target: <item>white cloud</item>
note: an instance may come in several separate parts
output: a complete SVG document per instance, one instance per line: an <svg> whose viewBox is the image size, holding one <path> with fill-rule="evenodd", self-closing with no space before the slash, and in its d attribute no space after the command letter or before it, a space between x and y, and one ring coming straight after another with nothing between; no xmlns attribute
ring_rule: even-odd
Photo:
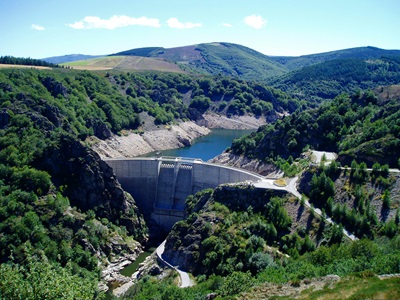
<svg viewBox="0 0 400 300"><path fill-rule="evenodd" d="M114 15L108 19L102 19L98 17L94 16L87 16L82 20L76 22L72 24L68 24L66 25L74 29L106 29L110 30L118 28L136 25L154 27L158 28L161 27L159 20L154 18L149 18L145 17L135 18L123 15L119 16Z"/></svg>
<svg viewBox="0 0 400 300"><path fill-rule="evenodd" d="M233 25L228 23L223 23L222 26L230 28L231 27L233 27Z"/></svg>
<svg viewBox="0 0 400 300"><path fill-rule="evenodd" d="M171 18L167 20L167 23L170 28L185 29L189 29L197 27L201 27L202 25L201 23L197 23L187 22L183 23L181 22L176 18Z"/></svg>
<svg viewBox="0 0 400 300"><path fill-rule="evenodd" d="M256 29L260 29L266 26L267 20L258 15L251 15L244 18L244 20L245 24Z"/></svg>
<svg viewBox="0 0 400 300"><path fill-rule="evenodd" d="M42 31L46 29L42 26L36 24L32 24L31 27L31 29L37 30L38 31Z"/></svg>

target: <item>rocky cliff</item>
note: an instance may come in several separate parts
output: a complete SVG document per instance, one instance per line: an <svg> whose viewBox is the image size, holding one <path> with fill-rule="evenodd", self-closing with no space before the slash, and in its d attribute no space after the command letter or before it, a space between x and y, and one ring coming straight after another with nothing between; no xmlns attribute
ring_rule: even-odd
<svg viewBox="0 0 400 300"><path fill-rule="evenodd" d="M144 241L146 238L144 234L146 227L144 220L136 205L134 200L128 193L124 192L109 166L100 159L99 155L72 137L67 135L62 135L59 140L58 148L48 147L42 159L36 162L39 167L49 172L52 176L52 180L56 186L62 186L65 191L65 195L70 199L71 206L75 206L84 211L93 209L99 217L104 217L114 221L119 220L119 224L125 226L130 234L134 235L138 240Z"/></svg>
<svg viewBox="0 0 400 300"><path fill-rule="evenodd" d="M220 164L231 166L243 169L260 174L267 177L280 177L281 171L274 165L270 163L265 163L259 160L255 159L249 159L248 157L241 155L237 155L230 152L225 152L210 160L210 162Z"/></svg>

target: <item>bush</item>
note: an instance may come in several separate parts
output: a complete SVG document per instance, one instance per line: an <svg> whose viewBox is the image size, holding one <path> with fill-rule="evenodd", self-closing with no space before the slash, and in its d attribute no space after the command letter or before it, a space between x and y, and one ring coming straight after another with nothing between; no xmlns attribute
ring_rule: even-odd
<svg viewBox="0 0 400 300"><path fill-rule="evenodd" d="M263 270L269 266L273 263L273 259L269 254L260 252L257 252L252 255L249 260L249 268L253 275L254 274L258 273Z"/></svg>
<svg viewBox="0 0 400 300"><path fill-rule="evenodd" d="M254 280L251 276L250 272L242 273L244 272L233 272L232 274L226 277L223 284L221 288L221 295L224 296L229 296L236 295L242 292L246 291L253 285L254 281Z"/></svg>

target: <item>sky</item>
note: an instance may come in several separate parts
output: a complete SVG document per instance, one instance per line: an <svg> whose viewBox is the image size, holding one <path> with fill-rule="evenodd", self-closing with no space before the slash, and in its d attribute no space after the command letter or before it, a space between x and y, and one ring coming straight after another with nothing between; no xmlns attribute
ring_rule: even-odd
<svg viewBox="0 0 400 300"><path fill-rule="evenodd" d="M227 42L239 44L253 49L267 55L296 56L364 46L371 46L387 49L400 49L400 0L213 0L139 0L0 0L0 56L9 55L17 57L43 58L71 54L104 55L141 47L162 47L167 48L213 42Z"/></svg>

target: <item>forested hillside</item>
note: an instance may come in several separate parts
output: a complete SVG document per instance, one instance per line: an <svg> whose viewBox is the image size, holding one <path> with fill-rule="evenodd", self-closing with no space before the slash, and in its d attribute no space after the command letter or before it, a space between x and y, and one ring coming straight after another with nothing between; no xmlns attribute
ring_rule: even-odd
<svg viewBox="0 0 400 300"><path fill-rule="evenodd" d="M369 47L359 47L346 49L320 53L299 56L295 57L285 56L271 56L271 58L286 67L289 71L298 70L302 68L321 63L333 60L348 60L346 59L373 60L380 59L381 57L396 56L400 56L400 50L388 50L382 49L375 47L367 46Z"/></svg>
<svg viewBox="0 0 400 300"><path fill-rule="evenodd" d="M189 289L180 289L175 286L173 276L167 277L161 281L153 277L147 276L140 280L122 299L145 299L149 297L179 299L202 299L212 294L223 299L230 299L239 294L242 299L257 299L270 297L273 290L275 295L296 295L299 287L315 293L312 282L326 287L321 293L333 294L345 292L349 295L361 293L361 299L364 294L358 291L359 277L363 282L362 288L372 298L384 295L388 297L399 295L398 277L384 282L376 289L376 274L388 274L398 272L398 262L400 261L399 234L400 212L388 221L377 218L373 203L359 193L355 206L364 207L364 213L349 208L339 202L333 210L334 218L340 225L332 225L327 220L327 215L318 216L312 208L308 210L303 201L284 194L255 189L248 185L219 187L214 190L207 190L187 198L188 218L175 224L167 239L166 256L175 265L196 275L197 285ZM313 204L319 204L314 200L324 195L324 188L320 185L325 175L316 176L312 181ZM350 242L343 235L343 224L354 230L358 230L357 235L370 237ZM338 177L328 170L338 170L332 167L321 172ZM384 174L377 171L374 175L375 180ZM350 184L361 184L355 182L353 177ZM365 183L370 180L365 177ZM398 206L398 201L392 206Z"/></svg>
<svg viewBox="0 0 400 300"><path fill-rule="evenodd" d="M300 99L306 99L313 102L319 103L325 100L334 98L342 93L347 93L352 94L360 90L374 89L379 86L384 85L398 84L400 81L400 56L382 56L378 58L345 58L331 60L324 62L307 66L270 81L271 85L282 90L294 95Z"/></svg>
<svg viewBox="0 0 400 300"><path fill-rule="evenodd" d="M22 65L35 66L54 67L61 67L57 65L57 64L45 61L45 60L34 59L30 58L22 58L10 56L1 56L0 59L0 64Z"/></svg>

